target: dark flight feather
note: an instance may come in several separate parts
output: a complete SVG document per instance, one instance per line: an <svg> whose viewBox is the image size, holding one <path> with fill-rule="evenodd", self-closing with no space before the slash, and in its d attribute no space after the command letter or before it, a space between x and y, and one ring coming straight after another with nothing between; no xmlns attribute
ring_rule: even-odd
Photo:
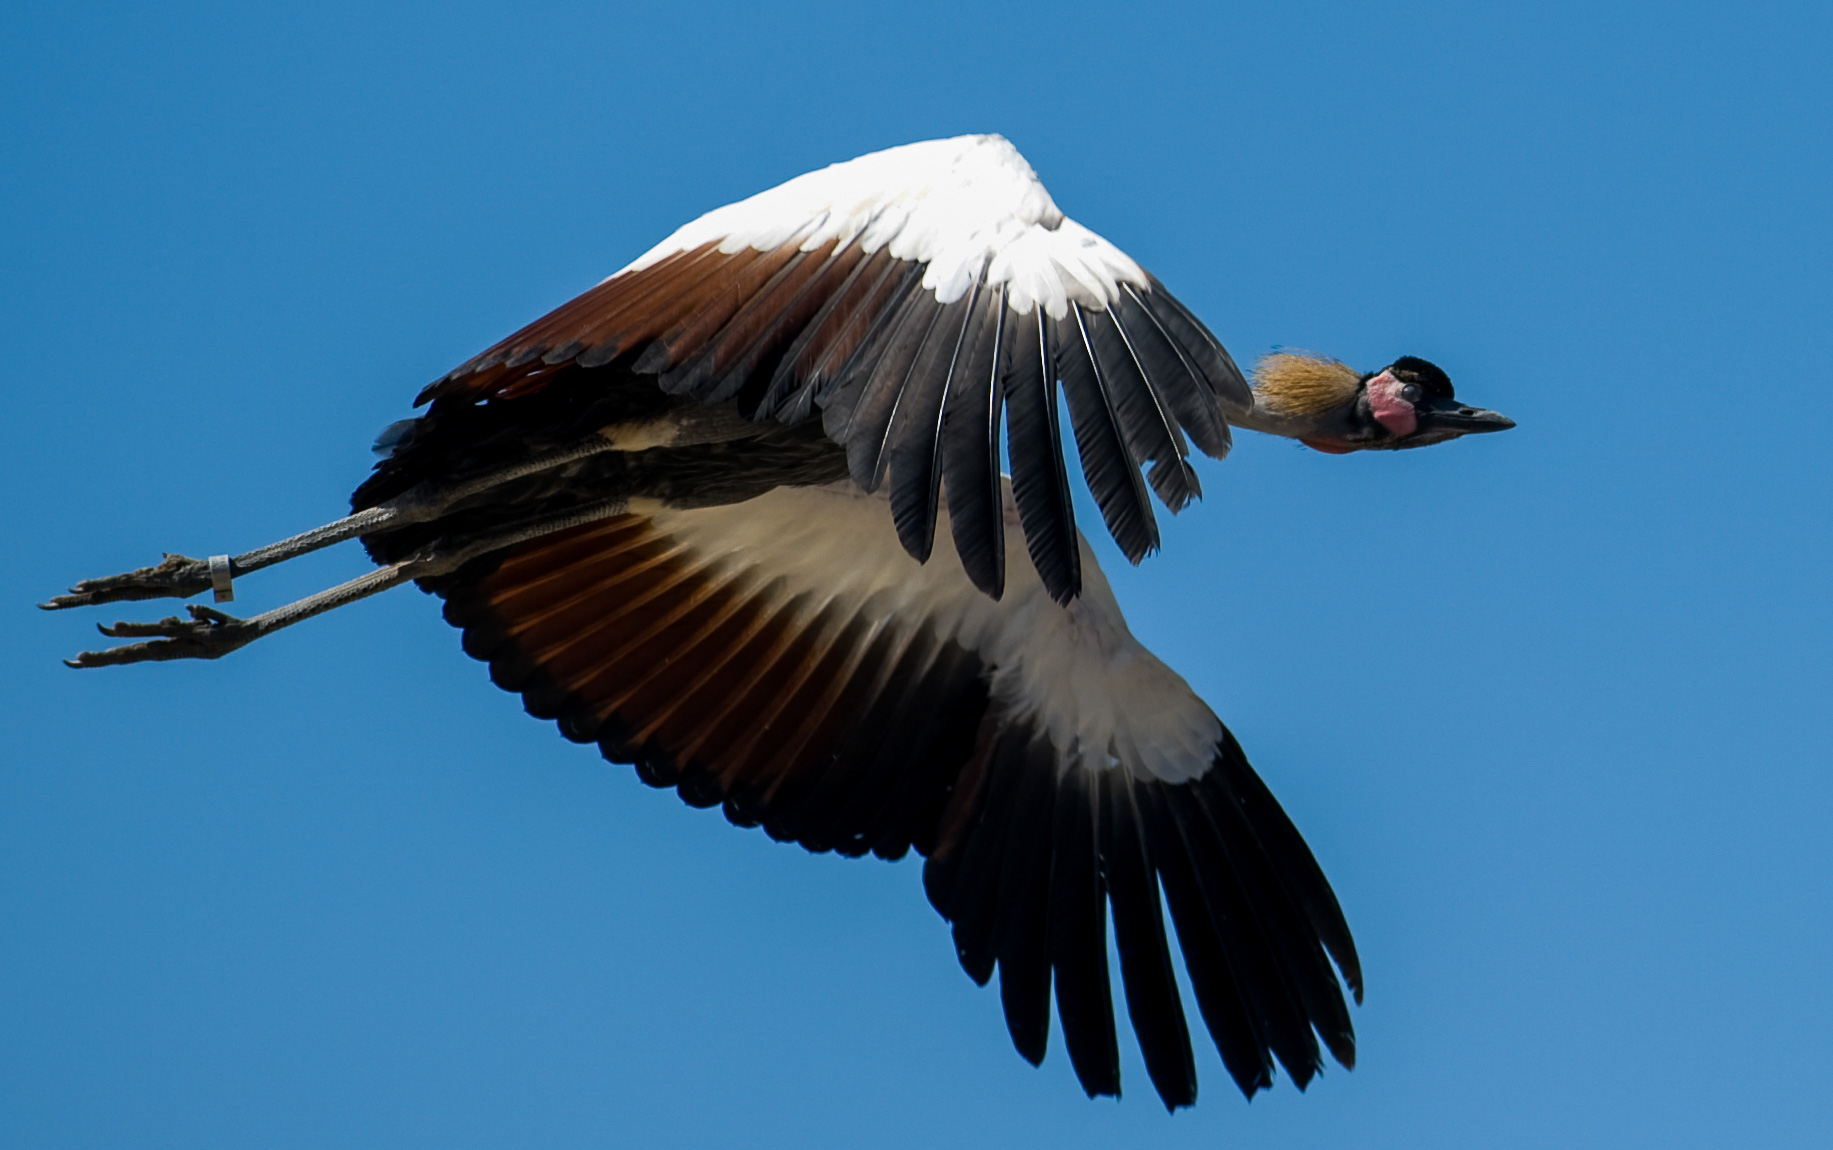
<svg viewBox="0 0 1833 1150"><path fill-rule="evenodd" d="M1054 321L1053 346L1057 353L1057 373L1063 386L1086 480L1109 529L1129 561L1137 564L1158 547L1158 534L1138 462L1127 449L1114 408L1091 348L1084 311L1073 304L1064 319Z"/></svg>
<svg viewBox="0 0 1833 1150"><path fill-rule="evenodd" d="M1259 841L1307 917L1319 940L1323 943L1358 1003L1362 1000L1363 979L1355 946L1338 902L1316 859L1291 821L1258 774L1253 771L1237 741L1226 729L1210 785L1231 793L1256 831Z"/></svg>
<svg viewBox="0 0 1833 1150"><path fill-rule="evenodd" d="M1122 285L1120 298L1111 311L1146 377L1151 380L1191 440L1207 455L1219 459L1227 455L1233 443L1229 427L1218 406L1215 393L1130 283Z"/></svg>
<svg viewBox="0 0 1833 1150"><path fill-rule="evenodd" d="M774 370L757 408L757 418L777 418L791 423L807 415L806 395L819 384L810 361L818 359L827 346L819 340L828 331L838 309L868 307L894 269L895 262L882 250L867 256L854 247L846 250L854 256L837 283L831 282L832 272L810 290L828 289L817 310L796 335ZM785 414L800 407L803 416L791 418ZM876 310L865 319L868 326L878 318ZM878 297L879 308L888 301ZM845 326L845 316L835 326Z"/></svg>
<svg viewBox="0 0 1833 1150"><path fill-rule="evenodd" d="M1170 338L1174 340L1222 404L1245 410L1252 406L1253 397L1244 377L1230 355L1212 333L1153 277L1148 276L1150 292L1134 296L1150 312Z"/></svg>
<svg viewBox="0 0 1833 1150"><path fill-rule="evenodd" d="M786 359L786 363L807 358L806 384L779 418L788 423L807 417L813 406L849 411L848 404L834 402L845 380L860 370L868 373L885 344L879 337L888 329L908 297L921 290L922 265L894 260L882 252L873 259L884 259L884 272L869 282L855 297L844 300L824 318L811 325L812 341ZM830 430L836 425L831 422L825 424Z"/></svg>
<svg viewBox="0 0 1833 1150"><path fill-rule="evenodd" d="M1197 477L1185 460L1188 452L1182 435L1137 362L1112 309L1085 314L1085 328L1100 375L1131 457L1148 464L1147 480L1167 508L1176 513L1201 492Z"/></svg>
<svg viewBox="0 0 1833 1150"><path fill-rule="evenodd" d="M1196 1093L1195 1068L1164 931L1157 880L1135 798L1133 781L1119 768L1102 772L1103 816L1102 862L1113 911L1116 944L1129 1014L1153 1085L1168 1109L1194 1104Z"/></svg>
<svg viewBox="0 0 1833 1150"><path fill-rule="evenodd" d="M956 372L946 405L943 470L952 537L964 569L976 587L997 601L1003 594L1006 579L1003 496L999 462L999 432L1004 403L1001 360L1009 316L1003 287L997 299L989 300L971 348Z"/></svg>
<svg viewBox="0 0 1833 1150"><path fill-rule="evenodd" d="M846 448L850 473L861 489L875 491L884 478L893 420L915 374L917 361L940 322L945 309L931 294L919 290L910 292L898 309L898 314L880 337L881 343L858 369L851 369L841 383L834 402L824 414L824 424L831 435Z"/></svg>
<svg viewBox="0 0 1833 1150"><path fill-rule="evenodd" d="M982 288L977 279L969 293L947 305L913 366L889 428L887 450L892 518L901 543L913 558L926 563L932 549L942 471L943 427L949 395L973 348L986 311L981 305Z"/></svg>
<svg viewBox="0 0 1833 1150"><path fill-rule="evenodd" d="M1200 1012L1230 1076L1246 1097L1272 1085L1272 1062L1259 1026L1244 997L1234 965L1202 889L1202 881L1185 838L1185 828L1173 809L1189 802L1189 785L1141 788L1141 803L1154 847L1155 859Z"/></svg>
<svg viewBox="0 0 1833 1150"><path fill-rule="evenodd" d="M1017 803L1023 814L1006 837L998 890L998 924L994 941L1002 1006L1014 1047L1035 1066L1043 1062L1049 1035L1050 969L1048 946L1048 920L1054 811L1059 774L1047 736L1031 730L1010 759L999 767L1021 773L1025 782Z"/></svg>
<svg viewBox="0 0 1833 1150"><path fill-rule="evenodd" d="M1107 955L1106 906L1108 892L1100 864L1101 787L1096 777L1081 772L1061 778L1053 820L1053 858L1047 926L1058 1013L1066 1048L1078 1080L1089 1097L1120 1094L1119 1058Z"/></svg>
<svg viewBox="0 0 1833 1150"><path fill-rule="evenodd" d="M1228 803L1227 795L1211 795L1202 787L1193 787L1190 797L1197 801L1177 805L1172 809L1180 824L1214 922L1238 974L1237 982L1266 1045L1303 1089L1318 1068L1318 1051L1310 1022L1280 968L1277 955L1260 926L1242 872L1236 867L1229 841L1233 820L1214 818L1215 811Z"/></svg>
<svg viewBox="0 0 1833 1150"><path fill-rule="evenodd" d="M1004 386L1008 416L1008 441L1014 499L1030 556L1046 588L1057 602L1066 603L1081 590L1080 552L1058 418L1056 378L1051 369L1050 326L1041 307L1026 315L1010 317L1014 336L1004 342L1010 350Z"/></svg>

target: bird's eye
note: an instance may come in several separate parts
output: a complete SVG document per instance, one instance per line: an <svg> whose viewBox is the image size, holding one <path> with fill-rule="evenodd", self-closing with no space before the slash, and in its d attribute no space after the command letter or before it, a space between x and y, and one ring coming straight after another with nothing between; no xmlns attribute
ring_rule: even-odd
<svg viewBox="0 0 1833 1150"><path fill-rule="evenodd" d="M1419 386L1415 384L1407 384L1401 389L1400 393L1401 397L1410 403L1417 402L1421 396L1421 390Z"/></svg>

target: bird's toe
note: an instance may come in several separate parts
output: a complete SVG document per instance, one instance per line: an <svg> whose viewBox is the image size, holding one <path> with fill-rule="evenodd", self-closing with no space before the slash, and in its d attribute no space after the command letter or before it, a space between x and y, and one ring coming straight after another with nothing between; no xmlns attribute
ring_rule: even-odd
<svg viewBox="0 0 1833 1150"><path fill-rule="evenodd" d="M214 659L239 648L255 637L254 629L245 621L208 607L193 605L187 608L191 618L187 620L173 615L153 622L119 622L109 625L98 625L98 631L111 638L128 638L145 640L99 651L83 652L65 662L69 667L80 668L120 665L148 661L169 661L179 659Z"/></svg>
<svg viewBox="0 0 1833 1150"><path fill-rule="evenodd" d="M159 564L112 576L81 581L72 586L69 592L38 605L45 610L57 610L115 602L171 597L186 598L212 588L210 562L169 553Z"/></svg>

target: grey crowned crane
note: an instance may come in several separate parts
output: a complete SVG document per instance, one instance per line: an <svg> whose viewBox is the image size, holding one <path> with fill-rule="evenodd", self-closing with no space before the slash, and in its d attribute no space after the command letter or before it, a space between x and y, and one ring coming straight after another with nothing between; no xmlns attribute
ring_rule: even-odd
<svg viewBox="0 0 1833 1150"><path fill-rule="evenodd" d="M1064 403L1084 476L1109 532L1134 564L1159 543L1147 488L1174 513L1200 493L1186 442L1220 459L1234 425L1299 439L1326 452L1407 448L1513 426L1505 417L1458 403L1444 371L1410 356L1370 374L1318 356L1271 355L1249 385L1214 335L1131 258L1060 212L1023 157L1001 136L972 136L896 147L813 172L691 222L614 275L437 380L418 397L426 412L388 430L348 518L243 555L185 559L77 585L49 608L203 593L232 598L234 579L297 554L357 537L380 567L354 581L246 620L194 605L188 618L102 628L133 643L70 660L79 667L223 655L273 630L409 580L440 597L466 648L529 712L688 801L812 850L895 859L917 850L929 899L951 926L959 962L978 984L995 974L1013 1044L1033 1064L1045 1056L1052 989L1068 1059L1089 1096L1121 1091L1107 936L1110 912L1126 1006L1154 1087L1170 1109L1195 1101L1194 1059L1160 905L1168 907L1198 1009L1230 1075L1247 1096L1271 1084L1275 1057L1302 1090L1322 1065L1320 1044L1348 1068L1355 1048L1343 984L1360 1000L1362 979L1350 932L1321 869L1228 730L1182 679L1136 641L1075 522L1057 412Z"/></svg>

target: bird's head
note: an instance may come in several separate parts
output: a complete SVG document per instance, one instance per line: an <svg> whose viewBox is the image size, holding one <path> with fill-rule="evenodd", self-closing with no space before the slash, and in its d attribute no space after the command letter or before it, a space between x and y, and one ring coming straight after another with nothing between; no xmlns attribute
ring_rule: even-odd
<svg viewBox="0 0 1833 1150"><path fill-rule="evenodd" d="M1335 359L1298 352L1276 352L1261 359L1254 372L1255 426L1295 438L1318 450L1338 455L1359 450L1412 448L1443 442L1467 434L1508 430L1515 422L1496 412L1473 407L1456 400L1450 379L1440 367L1414 356L1403 356L1376 373L1360 373Z"/></svg>

